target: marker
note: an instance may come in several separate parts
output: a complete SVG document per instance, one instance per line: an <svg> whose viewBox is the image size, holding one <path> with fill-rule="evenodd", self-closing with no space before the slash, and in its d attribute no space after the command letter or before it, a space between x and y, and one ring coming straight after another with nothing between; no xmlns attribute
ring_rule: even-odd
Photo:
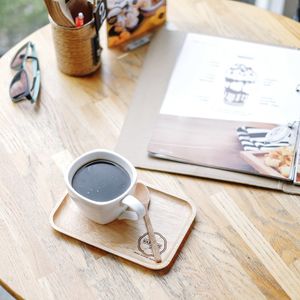
<svg viewBox="0 0 300 300"><path fill-rule="evenodd" d="M82 12L79 12L77 18L76 16L75 21L76 27L80 27L84 25L84 16Z"/></svg>

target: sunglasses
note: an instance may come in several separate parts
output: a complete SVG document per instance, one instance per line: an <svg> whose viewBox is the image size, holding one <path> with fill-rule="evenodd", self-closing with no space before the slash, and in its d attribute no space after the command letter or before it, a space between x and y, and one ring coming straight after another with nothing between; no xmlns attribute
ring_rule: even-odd
<svg viewBox="0 0 300 300"><path fill-rule="evenodd" d="M9 89L9 93L12 101L14 102L18 102L26 99L34 103L36 102L39 93L40 87L40 70L39 63L36 52L34 44L29 42L20 48L12 60L10 66L13 69L18 71L15 75L11 82Z"/></svg>

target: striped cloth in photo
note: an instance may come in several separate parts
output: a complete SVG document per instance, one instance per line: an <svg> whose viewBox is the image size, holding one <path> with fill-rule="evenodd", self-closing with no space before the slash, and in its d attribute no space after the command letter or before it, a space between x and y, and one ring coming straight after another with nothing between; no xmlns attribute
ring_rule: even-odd
<svg viewBox="0 0 300 300"><path fill-rule="evenodd" d="M245 127L239 127L237 130L238 137L244 150L247 151L265 151L273 149L280 147L288 146L291 135L291 133L286 137L282 140L278 142L265 142L265 138L267 134L272 130L268 129L262 129L244 126Z"/></svg>

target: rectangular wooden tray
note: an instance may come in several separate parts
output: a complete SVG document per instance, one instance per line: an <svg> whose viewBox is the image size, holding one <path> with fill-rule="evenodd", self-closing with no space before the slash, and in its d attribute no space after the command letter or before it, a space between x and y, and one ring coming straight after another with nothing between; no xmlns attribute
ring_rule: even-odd
<svg viewBox="0 0 300 300"><path fill-rule="evenodd" d="M161 254L162 262L156 263L153 256L149 241L146 227L143 220L136 221L118 220L105 225L101 225L94 222L85 217L74 202L70 198L68 194L60 200L50 215L50 222L52 227L56 230L64 234L133 262L150 269L157 270L165 268L171 263L182 242L189 231L190 228L196 215L196 206L191 202L163 192L152 187L146 184L149 189L151 200L149 210L149 214Z"/></svg>

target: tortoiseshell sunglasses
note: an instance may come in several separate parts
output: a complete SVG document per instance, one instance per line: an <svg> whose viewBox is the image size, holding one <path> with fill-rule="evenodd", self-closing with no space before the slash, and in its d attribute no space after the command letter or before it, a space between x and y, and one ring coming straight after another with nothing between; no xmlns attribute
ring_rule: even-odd
<svg viewBox="0 0 300 300"><path fill-rule="evenodd" d="M30 103L35 103L37 99L39 93L40 87L40 70L39 63L36 52L34 44L31 42L29 42L20 48L12 60L10 66L13 69L18 71L15 75L10 85L9 91L12 102L17 102L26 99L32 102Z"/></svg>

